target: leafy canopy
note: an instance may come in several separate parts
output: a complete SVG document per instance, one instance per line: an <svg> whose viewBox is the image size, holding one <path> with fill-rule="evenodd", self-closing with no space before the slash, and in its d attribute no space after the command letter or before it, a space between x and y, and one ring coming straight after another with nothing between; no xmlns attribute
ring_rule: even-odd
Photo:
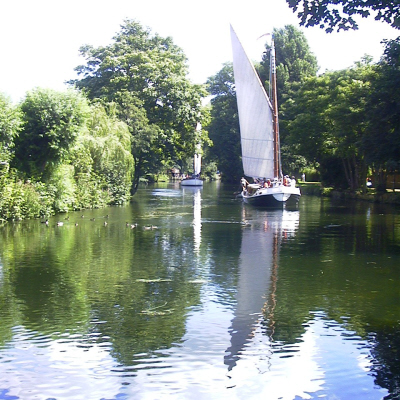
<svg viewBox="0 0 400 400"><path fill-rule="evenodd" d="M158 34L152 35L150 30L141 26L137 21L126 20L110 45L97 48L88 45L81 48L81 55L87 60L87 64L76 68L80 79L70 82L83 91L92 99L101 99L106 102L114 102L118 104L119 117L128 124L133 140L132 152L138 161L143 153L157 155L159 166L163 161L181 159L193 154L198 138L195 132L196 125L203 120L201 104L202 98L206 96L206 91L202 86L192 84L187 77L187 61L182 49L175 45L170 37L162 38ZM142 173L146 172L144 163L141 163ZM146 166L156 166L153 161Z"/></svg>
<svg viewBox="0 0 400 400"><path fill-rule="evenodd" d="M303 156L299 154L299 147L285 139L289 133L287 128L289 120L294 117L291 112L290 102L296 92L305 80L310 77L315 77L318 69L317 57L311 52L306 36L300 30L292 25L287 25L281 29L274 29L273 34L276 51L277 77L278 98L280 125L281 155L283 170L291 174L304 169L306 162ZM260 74L262 79L266 81L266 87L269 87L270 59L270 46L267 42L266 47L260 67Z"/></svg>
<svg viewBox="0 0 400 400"><path fill-rule="evenodd" d="M315 56L311 51L306 36L297 28L292 25L287 25L281 29L273 29L273 35L275 44L276 54L277 79L278 93L278 103L282 104L282 97L288 93L293 83L298 83L311 76L316 76L318 69L318 64ZM264 52L260 68L260 75L264 81L269 81L270 69L270 63L269 59L270 53L270 46L267 42L265 52Z"/></svg>
<svg viewBox="0 0 400 400"><path fill-rule="evenodd" d="M298 11L298 16L300 19L300 25L310 27L318 25L328 33L332 32L336 27L338 31L342 30L357 29L359 28L353 16L360 16L364 18L374 14L376 20L383 21L398 29L400 28L400 3L396 0L324 0L285 0L293 11Z"/></svg>
<svg viewBox="0 0 400 400"><path fill-rule="evenodd" d="M292 118L288 122L289 141L297 145L300 151L308 160L319 164L323 181L332 185L346 185L353 190L359 189L365 181L365 155L362 143L362 139L368 130L368 113L366 116L366 110L371 94L371 80L374 75L374 68L366 59L366 63L358 63L354 68L341 71L330 72L320 76L307 79L286 105L287 113ZM340 183L340 177L346 178L347 184L343 179ZM338 177L333 176L340 170ZM332 167L333 163L336 167Z"/></svg>
<svg viewBox="0 0 400 400"><path fill-rule="evenodd" d="M103 177L106 183L114 204L121 204L129 198L131 181L133 168L133 158L131 152L131 136L127 125L116 117L116 105L111 103L106 109L101 104L97 103L91 106L91 114L86 123L86 128L78 138L73 154L72 162L75 168L75 174L94 174Z"/></svg>
<svg viewBox="0 0 400 400"><path fill-rule="evenodd" d="M14 140L17 136L20 130L21 124L21 117L20 112L18 108L12 105L11 99L0 93L0 162L9 162L11 155L11 150L14 146Z"/></svg>
<svg viewBox="0 0 400 400"><path fill-rule="evenodd" d="M62 162L67 156L85 122L89 109L87 101L82 95L75 91L58 92L47 89L35 89L28 93L20 106L22 113L23 128L15 142L15 162L18 168L32 177L40 178L51 172L54 165Z"/></svg>
<svg viewBox="0 0 400 400"><path fill-rule="evenodd" d="M216 160L223 179L232 182L238 182L243 173L241 158L241 151L238 115L232 63L225 63L222 68L218 73L207 80L207 87L210 94L215 97L210 101L212 105L211 112L211 122L209 126L209 135L214 144L210 151L210 157Z"/></svg>
<svg viewBox="0 0 400 400"><path fill-rule="evenodd" d="M376 169L385 169L389 164L399 169L400 151L400 94L399 90L400 84L400 37L394 40L387 41L385 51L383 56L376 68L376 72L371 82L372 87L371 96L368 106L367 112L369 123L369 129L368 134L363 137L363 145L366 151L368 162L374 165Z"/></svg>

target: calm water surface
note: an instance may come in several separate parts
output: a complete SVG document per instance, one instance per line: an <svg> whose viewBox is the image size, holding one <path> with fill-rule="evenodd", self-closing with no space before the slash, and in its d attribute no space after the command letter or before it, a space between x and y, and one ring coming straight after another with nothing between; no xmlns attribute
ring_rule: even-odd
<svg viewBox="0 0 400 400"><path fill-rule="evenodd" d="M317 399L400 399L400 209L365 203L333 204L330 200L303 196L298 210L270 211L250 208L232 197L233 188L211 183L202 189L180 188L171 184L142 188L130 205L70 214L51 218L48 226L36 220L10 224L0 228L0 399L165 399ZM64 226L55 226L59 219Z"/></svg>

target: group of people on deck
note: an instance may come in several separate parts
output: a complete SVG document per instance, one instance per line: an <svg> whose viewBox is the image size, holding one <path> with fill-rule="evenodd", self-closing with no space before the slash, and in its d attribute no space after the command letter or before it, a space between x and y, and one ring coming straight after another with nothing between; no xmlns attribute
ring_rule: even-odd
<svg viewBox="0 0 400 400"><path fill-rule="evenodd" d="M283 179L283 185L286 186L295 186L296 184L296 180L294 176L291 177L293 178L289 178L289 177L287 174Z"/></svg>
<svg viewBox="0 0 400 400"><path fill-rule="evenodd" d="M276 177L274 180L263 178L254 178L254 183L259 185L260 187L267 188L273 187L277 185L278 185L278 180ZM293 175L291 179L287 174L283 178L282 184L285 186L295 186L296 184L296 180L294 176ZM242 190L246 190L248 185L249 185L248 181L243 177L242 176L241 181Z"/></svg>

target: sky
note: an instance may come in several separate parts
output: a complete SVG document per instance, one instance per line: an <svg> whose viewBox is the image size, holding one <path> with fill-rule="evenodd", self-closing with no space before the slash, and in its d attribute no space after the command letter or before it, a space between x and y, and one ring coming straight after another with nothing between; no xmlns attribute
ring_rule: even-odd
<svg viewBox="0 0 400 400"><path fill-rule="evenodd" d="M103 46L109 45L125 19L133 19L164 37L171 36L175 44L182 48L188 59L189 77L193 83L203 83L221 69L224 63L232 60L229 27L231 23L252 60L260 61L266 38L257 39L262 35L290 24L299 27L299 20L284 0L204 0L196 2L185 0L115 0L111 1L97 0L15 0L11 1L1 0L0 8L0 91L17 103L26 93L36 87L63 90L67 88L66 81L76 78L74 68L86 62L79 54L79 49L82 45ZM372 55L377 62L383 51L382 39L392 39L400 35L399 31L371 18L361 20L359 31L327 34L319 28L300 28L306 36L311 49L317 58L321 72L346 68L351 66L365 54Z"/></svg>

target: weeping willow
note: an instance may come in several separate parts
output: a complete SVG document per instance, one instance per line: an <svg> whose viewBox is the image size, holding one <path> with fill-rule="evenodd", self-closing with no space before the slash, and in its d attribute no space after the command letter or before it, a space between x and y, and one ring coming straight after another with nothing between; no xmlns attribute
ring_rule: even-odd
<svg viewBox="0 0 400 400"><path fill-rule="evenodd" d="M115 107L112 103L106 110L104 106L98 104L93 106L91 115L87 122L84 130L78 139L75 150L75 159L73 163L76 175L83 183L86 179L86 189L88 187L87 183L94 180L97 182L96 192L106 191L112 204L120 204L128 200L130 193L130 189L134 165L131 150L131 137L127 125L116 118ZM91 195L86 195L87 199Z"/></svg>

